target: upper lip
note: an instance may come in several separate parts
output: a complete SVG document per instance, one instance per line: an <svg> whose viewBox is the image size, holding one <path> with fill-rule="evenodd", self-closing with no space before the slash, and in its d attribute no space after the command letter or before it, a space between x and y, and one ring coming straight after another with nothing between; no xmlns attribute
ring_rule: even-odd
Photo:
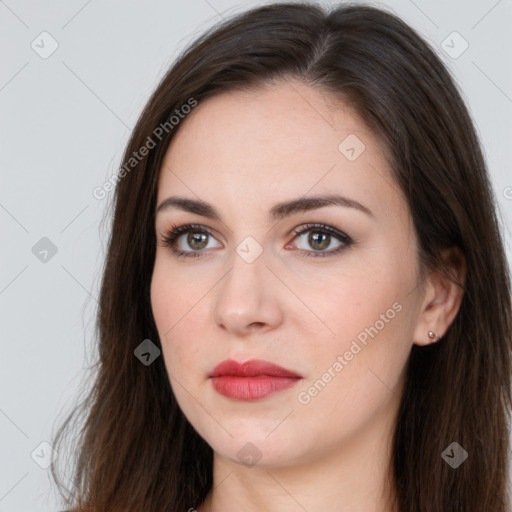
<svg viewBox="0 0 512 512"><path fill-rule="evenodd" d="M231 359L223 361L212 370L210 377L231 376L245 377L268 376L278 377L301 378L301 375L270 362L261 360L254 359L241 363Z"/></svg>

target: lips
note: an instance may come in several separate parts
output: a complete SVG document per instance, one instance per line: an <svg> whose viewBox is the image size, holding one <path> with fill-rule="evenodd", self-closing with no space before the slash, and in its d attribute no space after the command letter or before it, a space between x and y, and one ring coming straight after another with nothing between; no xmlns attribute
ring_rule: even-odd
<svg viewBox="0 0 512 512"><path fill-rule="evenodd" d="M243 363L239 363L233 360L225 360L214 368L210 376L214 389L220 394L231 399L248 401L261 399L269 395L286 389L296 384L303 377L297 373L266 361L256 360L250 360Z"/></svg>
<svg viewBox="0 0 512 512"><path fill-rule="evenodd" d="M302 378L302 376L294 372L269 362L260 360L253 359L242 363L232 360L226 360L217 365L213 370L210 377L235 376L236 377L251 377L264 376L277 377L298 378Z"/></svg>

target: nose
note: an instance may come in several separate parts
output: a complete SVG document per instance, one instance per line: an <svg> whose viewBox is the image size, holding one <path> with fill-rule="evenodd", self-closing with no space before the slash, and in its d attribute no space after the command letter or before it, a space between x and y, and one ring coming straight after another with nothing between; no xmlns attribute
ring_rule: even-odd
<svg viewBox="0 0 512 512"><path fill-rule="evenodd" d="M254 261L250 263L244 260L235 250L230 261L231 269L224 277L216 288L218 294L214 303L213 312L213 319L216 325L236 336L243 337L255 332L263 332L274 329L282 323L283 319L282 305L278 295L279 281L267 267L267 263L264 252Z"/></svg>

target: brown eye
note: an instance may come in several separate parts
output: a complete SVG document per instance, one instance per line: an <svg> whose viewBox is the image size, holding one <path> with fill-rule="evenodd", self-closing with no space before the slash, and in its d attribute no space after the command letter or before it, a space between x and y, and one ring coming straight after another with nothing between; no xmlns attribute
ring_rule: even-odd
<svg viewBox="0 0 512 512"><path fill-rule="evenodd" d="M329 234L313 232L310 232L308 238L308 242L313 249L318 250L322 250L326 249L329 245L331 237Z"/></svg>
<svg viewBox="0 0 512 512"><path fill-rule="evenodd" d="M183 226L172 226L171 230L164 236L163 243L170 248L175 255L187 257L187 256L196 257L201 256L203 252L207 252L202 249L207 249L210 242L216 240L207 228L200 225L185 225ZM222 247L220 243L217 247Z"/></svg>
<svg viewBox="0 0 512 512"><path fill-rule="evenodd" d="M207 244L209 234L199 233L194 233L190 232L187 237L187 242L188 246L194 250L200 250L204 248Z"/></svg>
<svg viewBox="0 0 512 512"><path fill-rule="evenodd" d="M293 242L303 251L305 256L326 256L335 254L346 248L354 243L350 236L329 226L322 224L309 224L293 231L296 235L295 240L302 243Z"/></svg>

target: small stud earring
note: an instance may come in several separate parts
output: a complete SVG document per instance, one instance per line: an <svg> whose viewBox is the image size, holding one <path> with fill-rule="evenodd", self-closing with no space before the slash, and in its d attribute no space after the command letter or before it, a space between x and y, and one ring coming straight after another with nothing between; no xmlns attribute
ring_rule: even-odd
<svg viewBox="0 0 512 512"><path fill-rule="evenodd" d="M428 335L431 341L433 342L438 337L436 333L432 331L428 331Z"/></svg>

